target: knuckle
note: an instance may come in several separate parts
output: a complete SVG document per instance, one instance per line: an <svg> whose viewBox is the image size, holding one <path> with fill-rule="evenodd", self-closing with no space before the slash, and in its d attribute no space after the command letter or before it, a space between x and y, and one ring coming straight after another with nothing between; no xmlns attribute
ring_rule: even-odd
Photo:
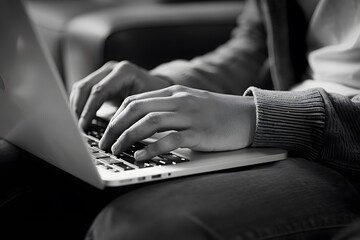
<svg viewBox="0 0 360 240"><path fill-rule="evenodd" d="M151 113L147 115L147 120L150 124L154 125L158 125L161 122L162 118L161 114L157 113Z"/></svg>
<svg viewBox="0 0 360 240"><path fill-rule="evenodd" d="M177 95L177 96L182 104L186 106L192 107L192 105L193 107L196 101L196 97L193 95L187 92L182 92Z"/></svg>
<svg viewBox="0 0 360 240"><path fill-rule="evenodd" d="M92 87L91 92L91 94L94 95L98 96L102 94L104 90L104 86L100 84L96 84Z"/></svg>
<svg viewBox="0 0 360 240"><path fill-rule="evenodd" d="M109 70L113 68L117 63L116 61L110 61L106 62L103 66L103 68Z"/></svg>
<svg viewBox="0 0 360 240"><path fill-rule="evenodd" d="M133 112L137 111L140 107L141 103L140 105L139 101L135 100L131 102L127 105L127 107L129 112Z"/></svg>
<svg viewBox="0 0 360 240"><path fill-rule="evenodd" d="M127 60L124 60L120 62L121 65L125 67L131 65L131 62Z"/></svg>
<svg viewBox="0 0 360 240"><path fill-rule="evenodd" d="M74 91L78 89L79 89L79 84L78 83L80 82L75 82L72 86L72 91Z"/></svg>
<svg viewBox="0 0 360 240"><path fill-rule="evenodd" d="M189 99L193 97L193 95L187 92L181 92L176 95L180 98L186 100L184 99Z"/></svg>
<svg viewBox="0 0 360 240"><path fill-rule="evenodd" d="M171 86L170 88L173 93L176 93L185 91L185 87L180 85L173 85L175 86Z"/></svg>
<svg viewBox="0 0 360 240"><path fill-rule="evenodd" d="M84 81L77 81L79 82L75 82L72 87L72 90L79 90L81 91L87 88L87 83Z"/></svg>
<svg viewBox="0 0 360 240"><path fill-rule="evenodd" d="M123 61L119 63L113 68L113 74L125 80L126 79L133 79L137 77L138 71L134 65L128 61Z"/></svg>
<svg viewBox="0 0 360 240"><path fill-rule="evenodd" d="M119 71L125 71L131 69L133 66L134 65L130 62L126 60L120 62L116 65L116 69L119 73Z"/></svg>
<svg viewBox="0 0 360 240"><path fill-rule="evenodd" d="M130 96L126 98L125 99L123 102L124 107L128 106L130 103L134 101L134 97L132 96Z"/></svg>

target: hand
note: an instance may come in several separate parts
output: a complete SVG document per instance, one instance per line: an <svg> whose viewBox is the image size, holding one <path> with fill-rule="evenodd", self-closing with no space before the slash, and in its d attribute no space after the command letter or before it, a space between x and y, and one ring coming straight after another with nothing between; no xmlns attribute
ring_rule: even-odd
<svg viewBox="0 0 360 240"><path fill-rule="evenodd" d="M247 97L227 95L208 92L180 86L173 86L168 88L139 94L127 97L111 120L99 144L102 149L111 149L114 154L118 154L127 149L134 143L150 137L155 133L171 130L175 130L161 139L148 145L145 149L136 152L134 157L138 160L144 160L149 159L157 155L171 151L178 148L188 148L201 151L216 151L240 149L249 146L252 142L255 126L256 113L253 97Z"/></svg>
<svg viewBox="0 0 360 240"><path fill-rule="evenodd" d="M151 75L146 71L126 61L121 62L109 62L99 69L85 78L77 82L73 86L70 98L70 104L73 109L79 118L79 125L85 130L95 116L97 111L105 101L116 98L118 99L120 104L126 97L135 94L160 89L171 85L168 81Z"/></svg>

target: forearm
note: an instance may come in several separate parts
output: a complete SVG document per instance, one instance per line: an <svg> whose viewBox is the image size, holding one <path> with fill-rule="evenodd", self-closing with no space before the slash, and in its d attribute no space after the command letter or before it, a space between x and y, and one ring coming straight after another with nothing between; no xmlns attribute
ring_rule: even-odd
<svg viewBox="0 0 360 240"><path fill-rule="evenodd" d="M151 71L152 74L158 76L169 79L175 84L216 92L235 94L242 94L247 87L252 86L262 86L262 82L257 82L258 75L267 57L266 36L264 26L258 10L255 1L248 1L242 15L239 19L239 26L234 32L232 39L222 46L210 53L200 57L195 58L191 61L179 60L162 65Z"/></svg>

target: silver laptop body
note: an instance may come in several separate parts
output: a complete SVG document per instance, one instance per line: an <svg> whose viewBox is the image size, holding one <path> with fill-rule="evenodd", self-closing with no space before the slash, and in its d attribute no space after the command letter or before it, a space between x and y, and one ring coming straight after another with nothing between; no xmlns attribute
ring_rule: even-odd
<svg viewBox="0 0 360 240"><path fill-rule="evenodd" d="M113 172L107 170L104 166L95 164L87 143L78 127L76 117L68 106L67 96L60 78L49 55L44 49L33 29L23 6L19 0L1 0L0 7L0 137L96 187L101 188L108 186L118 186L181 176L243 166L281 160L287 158L287 152L280 149L246 149L235 151L212 153L200 153L185 149L177 149L174 153L191 161L178 164L141 168L134 166L135 170Z"/></svg>

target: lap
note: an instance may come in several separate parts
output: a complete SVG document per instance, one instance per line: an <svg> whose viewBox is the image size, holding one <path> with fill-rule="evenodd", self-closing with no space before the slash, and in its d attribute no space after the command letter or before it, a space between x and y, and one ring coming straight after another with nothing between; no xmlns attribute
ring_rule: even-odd
<svg viewBox="0 0 360 240"><path fill-rule="evenodd" d="M152 183L99 191L48 165L10 145L4 147L4 142L0 140L0 221L3 227L2 236L8 231L15 236L24 236L45 239L81 239L98 212L115 196L120 196L98 215L88 234L89 239L133 239L167 239L171 238L186 239L293 239L301 239L309 232L319 232L318 229L324 229L318 234L332 235L357 217L359 197L355 191L341 175L320 165L303 160L291 159L272 164L267 164Z"/></svg>
<svg viewBox="0 0 360 240"><path fill-rule="evenodd" d="M355 189L338 173L318 164L300 159L288 159L280 162L177 179L155 183L123 195L113 202L99 214L88 233L88 239L224 239L304 239L310 234L317 239L328 238L359 216L359 196Z"/></svg>

